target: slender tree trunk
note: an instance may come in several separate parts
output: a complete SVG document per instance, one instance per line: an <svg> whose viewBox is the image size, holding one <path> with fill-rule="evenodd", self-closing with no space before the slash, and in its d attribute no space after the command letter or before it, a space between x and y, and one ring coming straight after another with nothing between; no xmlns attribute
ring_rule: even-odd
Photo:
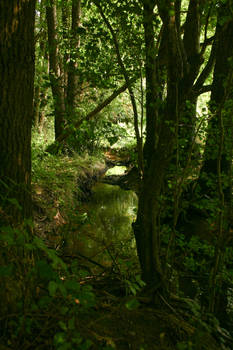
<svg viewBox="0 0 233 350"><path fill-rule="evenodd" d="M181 79L179 86L179 103L183 106L180 115L178 135L179 151L179 162L182 167L185 166L187 155L192 145L196 127L197 117L196 119L197 96L193 96L191 92L192 90L193 84L199 73L200 66L203 62L202 56L200 53L200 19L201 13L199 0L189 2L188 12L184 26L184 33L183 42L180 41L180 50L185 53L183 59L186 63L186 68L184 71L183 79Z"/></svg>
<svg viewBox="0 0 233 350"><path fill-rule="evenodd" d="M222 279L219 273L222 269L223 258L226 245L229 240L230 230L233 221L232 202L232 180L233 128L232 106L233 94L233 69L232 65L233 53L233 21L232 17L228 17L230 3L221 4L219 9L216 36L217 40L216 47L216 61L214 71L210 103L211 117L208 124L206 145L204 155L204 162L201 171L198 183L200 187L200 193L202 198L206 194L210 199L210 206L209 210L214 210L216 225L217 229L216 236L215 253L210 281L209 300L209 310L215 313L223 327L227 326L228 318L227 309L227 289L222 287L227 284ZM211 200L217 204L216 208L211 208ZM221 282L221 288L218 287Z"/></svg>
<svg viewBox="0 0 233 350"><path fill-rule="evenodd" d="M69 50L69 26L70 14L69 7L66 2L62 2L62 32L64 45L64 49L65 51L63 57L63 67L62 71L63 75L62 78L64 90L64 98L66 102L67 96L68 76L68 66L70 57Z"/></svg>
<svg viewBox="0 0 233 350"><path fill-rule="evenodd" d="M24 218L28 218L32 215L31 208L31 195L30 191L31 179L31 129L33 116L34 66L34 32L35 10L35 0L14 0L9 2L4 1L0 1L0 77L1 75L0 84L1 95L0 104L0 212L0 223L13 222L20 223Z"/></svg>
<svg viewBox="0 0 233 350"><path fill-rule="evenodd" d="M78 29L81 24L81 0L72 0L72 19L71 38L70 42L71 52L70 58L68 66L68 74L67 97L67 105L68 113L72 115L75 113L75 109L77 100L78 90L78 78L77 69L78 65L77 60L78 53L80 46L80 37L78 33Z"/></svg>
<svg viewBox="0 0 233 350"><path fill-rule="evenodd" d="M218 164L219 150L221 139L220 131L221 129L221 120L220 115L222 116L223 120L224 143L221 155L221 172L225 178L224 193L225 199L229 204L232 200L232 186L231 182L232 174L233 129L232 109L230 105L227 101L232 100L233 96L232 86L233 82L233 70L231 61L233 56L233 21L231 17L227 22L221 25L218 22L217 29L217 37L216 60L214 71L210 106L212 117L209 121L207 139L204 155L204 161L200 176L200 183L203 191L206 193L216 192L218 177L218 172L217 168ZM227 5L222 5L219 18L226 16L229 10Z"/></svg>
<svg viewBox="0 0 233 350"><path fill-rule="evenodd" d="M54 0L51 0L50 3L46 8L46 15L48 30L48 35L49 57L49 72L50 80L52 91L54 104L55 122L55 141L63 134L65 123L65 113L64 92L62 86L62 81L59 66L59 57L57 39L57 27L56 8Z"/></svg>

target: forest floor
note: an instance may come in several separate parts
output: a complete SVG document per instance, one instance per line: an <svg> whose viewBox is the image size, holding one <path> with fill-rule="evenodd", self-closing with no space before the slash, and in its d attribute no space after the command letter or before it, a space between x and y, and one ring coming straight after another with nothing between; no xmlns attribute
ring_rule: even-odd
<svg viewBox="0 0 233 350"><path fill-rule="evenodd" d="M55 166L53 162L46 161L40 167L40 172L34 180L33 187L33 194L35 225L35 233L43 239L48 247L56 250L57 254L63 258L67 265L71 265L76 258L81 269L87 271L84 277L76 276L77 281L81 284L90 285L95 296L95 305L80 312L76 320L77 329L83 339L89 339L91 343L86 343L74 348L81 349L107 349L163 350L167 349L188 350L206 350L231 349L226 347L220 347L216 340L215 330L205 328L204 324L195 313L195 304L191 305L193 301L177 298L166 300L160 295L155 303L154 296L146 297L141 293L132 293L127 287L127 283L117 271L108 266L102 267L84 256L77 254L73 256L64 255L65 236L70 232L78 230L83 215L80 197L83 201L82 194L90 194L90 186L101 177L106 169L106 163L97 159L88 159L84 160L61 157L59 162ZM113 154L107 154L108 162L117 163L123 159ZM54 337L52 326L45 337ZM47 338L47 344L52 344ZM42 346L37 349L47 349ZM134 287L135 280L130 286ZM75 303L79 305L79 300Z"/></svg>

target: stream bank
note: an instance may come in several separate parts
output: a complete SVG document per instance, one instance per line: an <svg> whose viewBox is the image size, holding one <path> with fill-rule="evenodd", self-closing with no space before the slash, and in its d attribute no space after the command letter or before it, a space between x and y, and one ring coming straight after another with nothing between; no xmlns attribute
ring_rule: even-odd
<svg viewBox="0 0 233 350"><path fill-rule="evenodd" d="M93 157L81 157L79 156L71 158L66 156L53 158L52 156L43 159L42 162L34 164L34 172L36 175L33 180L32 188L33 190L33 202L35 222L35 227L38 234L52 247L58 248L64 245L64 240L70 246L77 246L77 239L74 232L85 230L92 225L98 227L98 233L108 231L108 238L114 235L110 231L114 232L116 237L125 235L126 231L132 236L131 222L135 218L137 197L133 191L125 191L125 189L129 190L131 186L123 186L128 183L128 177L127 168L121 165L126 163L124 159L121 164L121 159L116 156L109 153L104 158L100 159ZM74 242L71 242L70 236L73 236ZM114 228L118 227L117 233Z"/></svg>
<svg viewBox="0 0 233 350"><path fill-rule="evenodd" d="M136 254L134 238L130 227L135 214L137 196L129 191L124 191L119 186L99 183L93 186L89 201L80 203L77 199L77 178L81 179L85 172L84 168L88 169L88 177L100 175L105 168L105 163L95 166L102 171L92 171L93 163L85 161L85 167L83 162L68 158L63 158L56 162L44 163L37 181L34 181L35 227L35 233L43 238L48 247L56 249L58 255L63 258L69 269L75 261L81 273L73 276L80 285L92 288L95 294L95 306L77 315L74 332L79 332L83 338L92 340L91 350L106 349L163 350L172 349L188 349L189 343L194 349L213 350L218 350L219 346L211 335L209 330L199 330L200 325L185 303L162 300L157 309L145 299L135 297L136 293L140 290L140 271ZM53 319L54 325L51 332L57 332L57 320ZM75 299L74 308L79 308L79 301ZM60 306L61 300L60 295L56 301ZM53 334L50 343L52 349ZM46 332L46 342L48 337Z"/></svg>

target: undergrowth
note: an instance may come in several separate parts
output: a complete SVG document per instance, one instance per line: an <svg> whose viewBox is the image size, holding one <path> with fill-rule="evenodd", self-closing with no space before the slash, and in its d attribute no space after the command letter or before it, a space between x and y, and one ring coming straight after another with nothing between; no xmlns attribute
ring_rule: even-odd
<svg viewBox="0 0 233 350"><path fill-rule="evenodd" d="M167 349L188 350L231 349L226 345L229 335L220 328L217 320L213 318L206 320L199 304L200 290L196 288L196 297L188 299L183 296L166 300L161 296L156 309L152 303L151 297L147 298L143 293L145 285L141 279L138 267L130 256L123 257L122 251L132 251L120 247L111 251L113 262L112 266L94 265L95 269L90 267L95 264L95 259L66 254L62 244L66 235L71 235L72 230L76 231L86 219L86 214L79 202L80 185L88 179L93 177L104 168L104 162L95 156L65 155L54 156L44 152L44 146L38 145L33 149L33 160L32 183L33 191L34 223L25 222L23 226L15 228L9 226L0 228L0 280L3 287L0 291L0 343L4 350L20 349L25 350L36 350L111 349L129 349L152 350ZM181 237L179 244L180 252L184 260L185 273L194 273L205 269L206 262L196 259L197 255L212 255L210 246L194 239L187 243ZM56 242L52 241L55 236Z"/></svg>

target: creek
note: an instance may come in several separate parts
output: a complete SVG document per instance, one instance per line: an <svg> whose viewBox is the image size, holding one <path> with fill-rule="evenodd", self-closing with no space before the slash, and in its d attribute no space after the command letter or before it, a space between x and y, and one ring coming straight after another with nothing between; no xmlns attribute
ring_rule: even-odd
<svg viewBox="0 0 233 350"><path fill-rule="evenodd" d="M74 255L78 253L104 266L109 267L116 264L116 259L130 257L133 253L136 257L136 246L132 228L132 221L136 218L137 202L137 196L133 191L121 189L119 186L98 182L92 187L92 195L89 201L81 204L79 216L80 220L78 230L73 233L70 238L72 241L69 245ZM115 167L106 175L121 174L123 170L121 167Z"/></svg>

